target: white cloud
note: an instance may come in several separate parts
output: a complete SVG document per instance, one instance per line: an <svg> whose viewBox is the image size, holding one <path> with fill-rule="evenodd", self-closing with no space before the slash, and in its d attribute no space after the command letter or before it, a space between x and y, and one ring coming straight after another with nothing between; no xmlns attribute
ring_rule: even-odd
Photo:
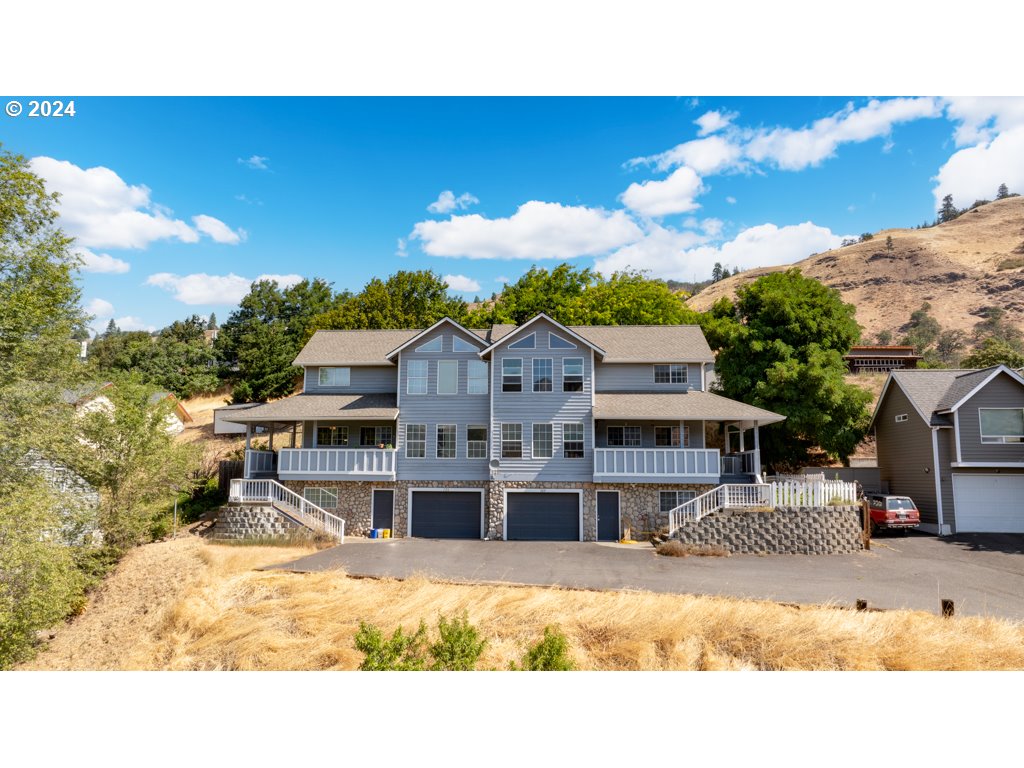
<svg viewBox="0 0 1024 768"><path fill-rule="evenodd" d="M495 278L495 282L498 282L504 284L510 283L512 281L506 276L497 276L499 277Z"/></svg>
<svg viewBox="0 0 1024 768"><path fill-rule="evenodd" d="M947 100L946 113L951 120L960 123L954 135L957 146L964 146L987 142L1000 133L1024 124L1024 99L1017 97L955 97Z"/></svg>
<svg viewBox="0 0 1024 768"><path fill-rule="evenodd" d="M936 185L933 191L937 210L945 194L952 194L956 207L966 207L978 199L994 199L998 186L1003 183L1007 184L1010 191L1024 193L1024 124L1003 132L989 142L958 150L943 164L935 178Z"/></svg>
<svg viewBox="0 0 1024 768"><path fill-rule="evenodd" d="M737 203L737 199L732 196L728 196L725 198L727 203L733 205Z"/></svg>
<svg viewBox="0 0 1024 768"><path fill-rule="evenodd" d="M192 216L192 221L198 231L209 236L217 243L230 244L237 244L245 240L247 235L244 229L240 229L236 232L219 219L203 214Z"/></svg>
<svg viewBox="0 0 1024 768"><path fill-rule="evenodd" d="M97 254L86 248L76 247L71 251L81 259L81 267L82 272L116 274L122 274L130 271L130 263L106 254Z"/></svg>
<svg viewBox="0 0 1024 768"><path fill-rule="evenodd" d="M248 158L238 158L237 162L255 170L269 170L268 162L269 158L264 156L254 155L253 155Z"/></svg>
<svg viewBox="0 0 1024 768"><path fill-rule="evenodd" d="M722 232L724 225L722 221L716 218L709 218L701 221L699 226L706 235L712 238L718 237Z"/></svg>
<svg viewBox="0 0 1024 768"><path fill-rule="evenodd" d="M444 190L440 194L437 200L427 206L427 210L432 213L439 214L445 214L455 210L464 210L473 205L479 203L479 199L467 192L456 197L452 190Z"/></svg>
<svg viewBox="0 0 1024 768"><path fill-rule="evenodd" d="M474 259L566 259L589 255L599 255L640 239L644 235L634 221L622 210L614 211L530 200L521 205L514 215L506 218L488 219L478 214L455 216L445 221L425 221L415 224L411 237L423 241L423 251L432 256L468 257Z"/></svg>
<svg viewBox="0 0 1024 768"><path fill-rule="evenodd" d="M264 274L252 279L231 273L227 275L212 275L200 273L181 276L170 273L157 273L147 277L146 284L164 289L169 292L180 302L191 305L210 304L219 304L230 305L237 304L248 293L252 282L264 280L275 280L281 288L289 287L299 282L304 278L296 274L280 275Z"/></svg>
<svg viewBox="0 0 1024 768"><path fill-rule="evenodd" d="M627 162L628 167L640 165L651 165L663 172L680 166L689 166L702 175L708 175L731 169L738 169L742 167L741 159L743 154L742 147L738 142L724 136L710 136L705 138L685 142L665 152L647 157L634 158Z"/></svg>
<svg viewBox="0 0 1024 768"><path fill-rule="evenodd" d="M126 316L114 319L116 326L122 331L145 331L151 333L157 329L154 325L146 323L139 318L134 316Z"/></svg>
<svg viewBox="0 0 1024 768"><path fill-rule="evenodd" d="M443 277L444 282L453 290L461 292L472 292L479 291L481 287L479 282L463 275L452 275L450 274Z"/></svg>
<svg viewBox="0 0 1024 768"><path fill-rule="evenodd" d="M684 166L677 169L664 180L647 180L641 183L632 183L621 196L622 202L629 208L645 216L652 217L687 212L700 207L693 199L703 191L701 179L692 168Z"/></svg>
<svg viewBox="0 0 1024 768"><path fill-rule="evenodd" d="M189 243L197 242L199 235L183 221L171 217L170 212L150 200L150 189L143 185L134 186L126 183L113 170L101 166L83 169L69 162L41 156L30 160L31 169L46 180L48 189L61 193L59 205L61 224L66 233L76 238L78 245L86 247L144 248L154 241L172 238Z"/></svg>
<svg viewBox="0 0 1024 768"><path fill-rule="evenodd" d="M236 200L245 203L249 205L254 205L261 206L264 204L261 200L248 197L248 196L243 193L234 196Z"/></svg>
<svg viewBox="0 0 1024 768"><path fill-rule="evenodd" d="M699 126L698 135L703 137L721 130L729 126L736 117L738 117L738 113L732 112L708 111L692 122Z"/></svg>
<svg viewBox="0 0 1024 768"><path fill-rule="evenodd" d="M114 306L108 301L98 298L94 298L87 303L84 308L87 313L94 316L98 319L111 318L114 314Z"/></svg>
<svg viewBox="0 0 1024 768"><path fill-rule="evenodd" d="M655 277L680 280L707 279L715 263L746 269L757 266L793 263L814 253L839 246L843 238L832 233L829 229L806 222L801 224L781 227L769 223L745 229L734 239L719 246L699 245L703 238L693 232L682 232L658 227L652 230L644 240L615 252L596 262L597 269L605 274L628 268L647 270Z"/></svg>
<svg viewBox="0 0 1024 768"><path fill-rule="evenodd" d="M396 245L396 250L394 255L405 259L408 255L407 248L407 242L405 238L398 238Z"/></svg>

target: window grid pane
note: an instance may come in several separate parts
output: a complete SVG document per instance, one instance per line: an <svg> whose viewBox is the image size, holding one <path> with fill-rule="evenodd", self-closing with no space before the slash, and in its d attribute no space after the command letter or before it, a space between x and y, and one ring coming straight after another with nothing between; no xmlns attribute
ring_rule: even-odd
<svg viewBox="0 0 1024 768"><path fill-rule="evenodd" d="M406 427L406 458L425 458L426 425L420 424L408 424Z"/></svg>
<svg viewBox="0 0 1024 768"><path fill-rule="evenodd" d="M468 394L488 394L488 378L487 363L475 360L472 360L468 362L468 371L467 390Z"/></svg>
<svg viewBox="0 0 1024 768"><path fill-rule="evenodd" d="M553 456L553 432L551 424L543 423L532 424L532 456L535 458L549 458Z"/></svg>
<svg viewBox="0 0 1024 768"><path fill-rule="evenodd" d="M515 358L507 358L502 361L502 392L522 392L522 360Z"/></svg>
<svg viewBox="0 0 1024 768"><path fill-rule="evenodd" d="M678 426L659 426L655 428L655 443L656 447L680 447L680 432Z"/></svg>
<svg viewBox="0 0 1024 768"><path fill-rule="evenodd" d="M474 459L486 459L488 451L487 448L487 426L467 426L467 458Z"/></svg>
<svg viewBox="0 0 1024 768"><path fill-rule="evenodd" d="M317 446L348 446L348 426L335 427L327 426L319 426L317 429Z"/></svg>
<svg viewBox="0 0 1024 768"><path fill-rule="evenodd" d="M583 390L583 358L563 358L563 392L575 392Z"/></svg>
<svg viewBox="0 0 1024 768"><path fill-rule="evenodd" d="M654 379L655 383L687 383L687 366L679 364L654 365Z"/></svg>
<svg viewBox="0 0 1024 768"><path fill-rule="evenodd" d="M414 360L408 362L408 375L407 394L427 394L428 388L428 375L429 365L428 361L418 361Z"/></svg>
<svg viewBox="0 0 1024 768"><path fill-rule="evenodd" d="M336 492L328 488L310 487L303 488L303 497L308 501L324 509L331 509L337 507L338 496Z"/></svg>
<svg viewBox="0 0 1024 768"><path fill-rule="evenodd" d="M584 458L584 432L583 425L579 423L563 423L563 454L564 458Z"/></svg>
<svg viewBox="0 0 1024 768"><path fill-rule="evenodd" d="M522 458L522 424L501 424L501 448L502 458Z"/></svg>
<svg viewBox="0 0 1024 768"><path fill-rule="evenodd" d="M549 358L535 358L532 362L533 386L533 392L551 392L553 388L553 360Z"/></svg>
<svg viewBox="0 0 1024 768"><path fill-rule="evenodd" d="M457 455L457 429L455 425L437 425L437 437L436 456L440 459L454 459Z"/></svg>

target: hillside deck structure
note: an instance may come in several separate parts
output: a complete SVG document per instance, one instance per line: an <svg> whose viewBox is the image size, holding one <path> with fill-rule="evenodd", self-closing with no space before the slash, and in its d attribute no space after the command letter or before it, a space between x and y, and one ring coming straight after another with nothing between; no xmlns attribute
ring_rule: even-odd
<svg viewBox="0 0 1024 768"><path fill-rule="evenodd" d="M852 346L844 358L851 373L887 373L894 370L909 369L916 369L918 361L923 358L916 354L914 346L884 345L864 345L862 346Z"/></svg>

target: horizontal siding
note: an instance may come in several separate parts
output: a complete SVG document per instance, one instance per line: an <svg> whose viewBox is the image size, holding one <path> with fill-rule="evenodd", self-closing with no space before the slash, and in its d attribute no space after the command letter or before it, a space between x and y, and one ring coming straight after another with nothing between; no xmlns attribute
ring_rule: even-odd
<svg viewBox="0 0 1024 768"><path fill-rule="evenodd" d="M888 482L890 494L911 496L920 511L923 523L938 524L935 492L931 432L897 383L891 380L875 425L880 480ZM895 423L895 415L908 414L908 421Z"/></svg>
<svg viewBox="0 0 1024 768"><path fill-rule="evenodd" d="M663 421L632 421L610 420L596 420L596 447L601 448L609 447L607 441L607 427L612 426L641 426L641 448L655 448L654 426L678 426L681 422ZM704 448L704 423L699 421L687 421L681 423L689 428L689 443L678 447L682 448Z"/></svg>
<svg viewBox="0 0 1024 768"><path fill-rule="evenodd" d="M504 479L572 481L590 481L593 475L592 381L593 377L591 350L582 344L577 350L547 349L549 331L566 335L547 321L539 320L530 327L536 331L537 348L530 350L510 350L502 343L492 351L491 383L493 395L491 454L500 460L499 476ZM501 444L500 423L523 424L523 459L500 459ZM562 426L564 422L583 423L584 459L566 459L563 455ZM532 423L552 423L554 457L541 459L532 459ZM501 392L502 362L505 358L521 358L523 362L523 393L505 393ZM532 393L532 362L533 358L551 358L553 362L553 392ZM561 390L564 358L583 358L583 391L566 393ZM523 337L518 335L513 342Z"/></svg>
<svg viewBox="0 0 1024 768"><path fill-rule="evenodd" d="M659 392L676 392L701 389L701 363L687 363L687 384L655 384L654 379L654 366L650 364L603 363L598 361L595 366L595 384L597 392L636 392L640 391Z"/></svg>
<svg viewBox="0 0 1024 768"><path fill-rule="evenodd" d="M1008 443L998 444L981 442L979 408L1024 408L1024 387L1004 373L1000 373L980 391L963 404L957 411L961 451L960 455L963 462L1024 462L1024 443Z"/></svg>
<svg viewBox="0 0 1024 768"><path fill-rule="evenodd" d="M953 429L939 429L937 435L940 487L943 515L943 524L951 526L955 534L955 507L952 484L952 472L951 463L956 460L955 451L955 435Z"/></svg>
<svg viewBox="0 0 1024 768"><path fill-rule="evenodd" d="M488 459L468 459L466 432L469 425L490 425L489 395L469 395L467 390L468 372L468 361L480 359L475 351L453 352L453 335L465 336L451 326L446 324L409 346L399 354L399 400L397 480L481 480L489 478ZM455 360L459 362L458 377L458 395L437 395L438 361ZM426 424L426 457L421 459L405 457L405 424ZM428 364L428 393L424 395L408 395L408 365L411 360L426 360ZM456 426L457 459L440 459L436 458L437 428L439 424ZM421 352L416 350L440 335L442 339L442 352Z"/></svg>
<svg viewBox="0 0 1024 768"><path fill-rule="evenodd" d="M319 385L319 367L306 367L304 377L304 392L308 393L355 394L382 393L396 393L397 379L397 367L390 366L358 366L350 367L350 385L346 387L328 387Z"/></svg>
<svg viewBox="0 0 1024 768"><path fill-rule="evenodd" d="M395 425L394 421L380 420L369 420L362 422L321 420L302 422L302 438L300 447L305 448L319 447L314 444L317 426L347 426L349 430L349 446L323 446L342 450L353 448L366 448L371 446L360 446L360 427L390 426L394 429Z"/></svg>

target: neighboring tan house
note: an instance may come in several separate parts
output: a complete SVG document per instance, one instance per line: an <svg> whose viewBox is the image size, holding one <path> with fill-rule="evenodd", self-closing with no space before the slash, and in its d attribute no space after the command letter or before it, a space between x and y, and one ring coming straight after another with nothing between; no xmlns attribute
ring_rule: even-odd
<svg viewBox="0 0 1024 768"><path fill-rule="evenodd" d="M149 399L149 404L154 405L163 400L170 400L174 407L173 411L167 416L166 423L166 429L169 434L176 435L181 433L185 428L185 424L194 420L185 407L172 393L165 391L161 391L152 394Z"/></svg>
<svg viewBox="0 0 1024 768"><path fill-rule="evenodd" d="M667 524L670 510L723 483L752 483L761 473L758 427L782 421L783 416L707 392L707 375L715 358L698 326L563 326L542 313L526 323L471 331L446 317L428 329L317 331L294 361L304 369L304 392L281 400L222 414L222 419L247 426L245 477L274 479L311 502L347 520L347 532L358 534L370 528L390 528L397 536L555 540L618 540L627 527L635 531ZM270 430L270 451L250 450L250 438L257 424ZM289 445L274 452L274 431L286 431Z"/></svg>
<svg viewBox="0 0 1024 768"><path fill-rule="evenodd" d="M886 373L893 370L908 369L916 369L918 361L923 358L916 354L914 346L876 345L870 346L852 346L844 358L851 373Z"/></svg>
<svg viewBox="0 0 1024 768"><path fill-rule="evenodd" d="M999 532L1024 533L1024 377L1004 365L978 370L900 370L891 372L883 388L870 425L876 435L879 472L892 494L911 496L920 510L923 530L941 535L968 532Z"/></svg>

